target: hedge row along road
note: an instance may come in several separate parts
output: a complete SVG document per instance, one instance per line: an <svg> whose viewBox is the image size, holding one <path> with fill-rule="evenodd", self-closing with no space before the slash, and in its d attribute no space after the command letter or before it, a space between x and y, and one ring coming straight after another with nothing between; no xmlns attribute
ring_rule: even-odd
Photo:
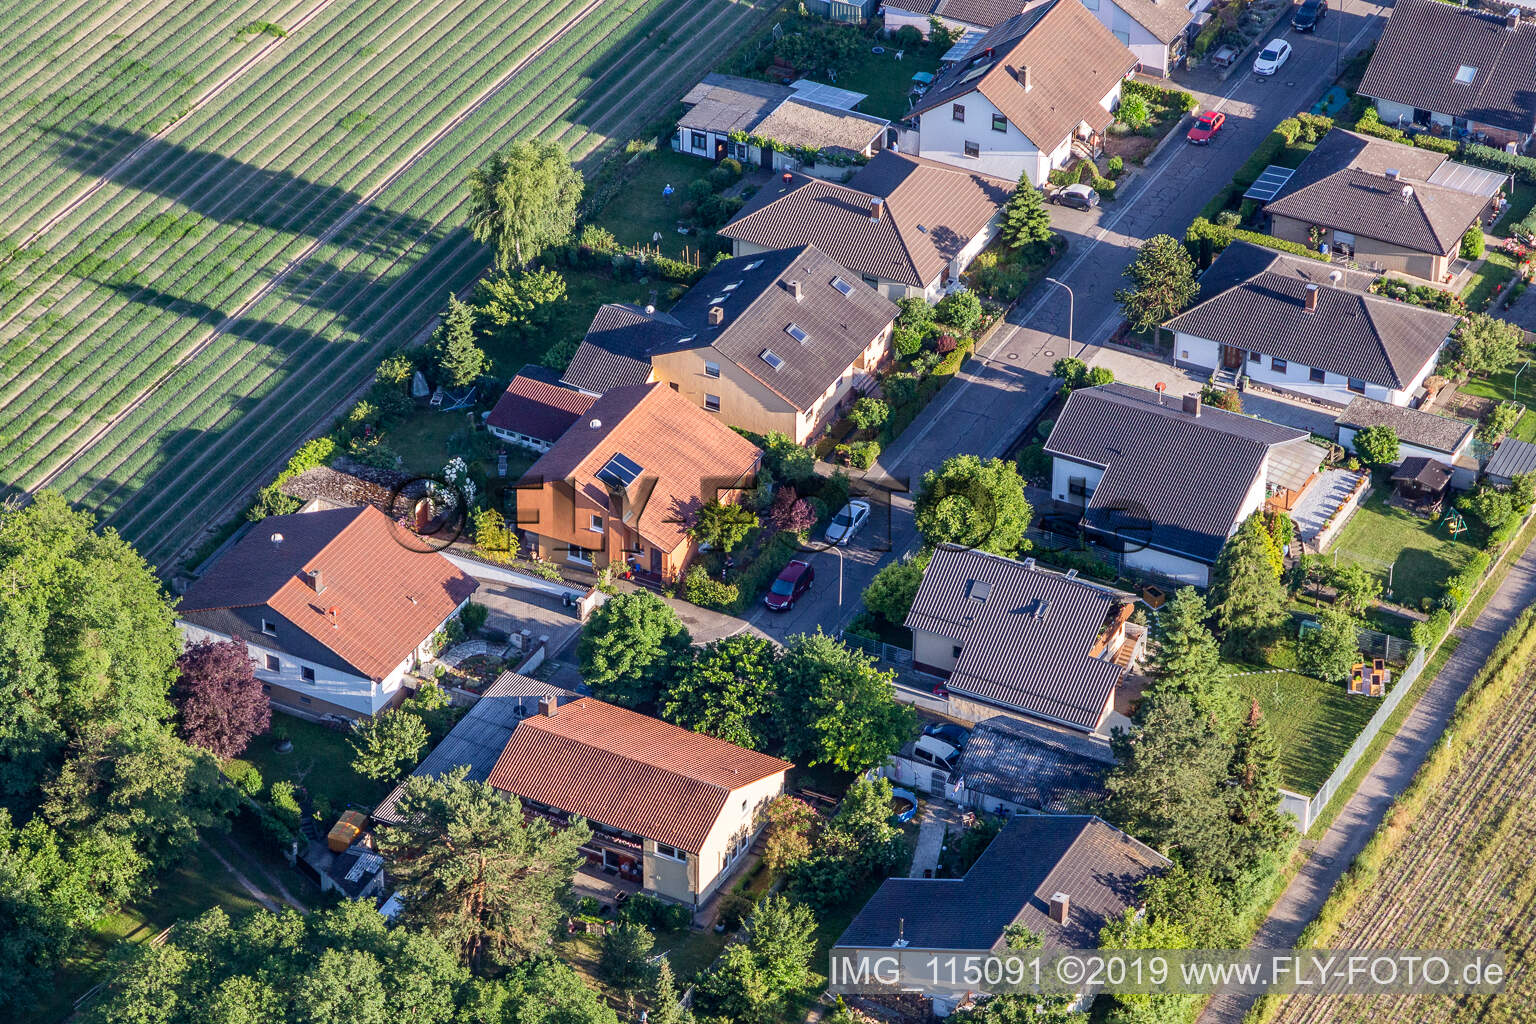
<svg viewBox="0 0 1536 1024"><path fill-rule="evenodd" d="M158 0L121 11L90 3L47 5L0 0L0 67L8 68L0 123L18 157L0 167L6 246L0 258L0 482L17 489L52 487L98 512L158 564L169 561L254 478L287 453L369 375L379 356L419 335L452 290L468 288L488 257L461 227L465 173L492 150L517 138L554 139L588 172L656 118L710 67L718 51L686 45L695 38L741 38L768 15L769 0L543 0L536 4L484 4L474 0L310 0L261 5L235 0Z"/></svg>

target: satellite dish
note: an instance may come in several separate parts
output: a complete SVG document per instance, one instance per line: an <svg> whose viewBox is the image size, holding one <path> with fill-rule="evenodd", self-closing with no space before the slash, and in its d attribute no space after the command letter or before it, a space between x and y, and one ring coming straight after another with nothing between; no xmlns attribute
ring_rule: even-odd
<svg viewBox="0 0 1536 1024"><path fill-rule="evenodd" d="M274 547L279 547L284 540L284 535L280 532L273 532L270 536L270 540Z"/></svg>
<svg viewBox="0 0 1536 1024"><path fill-rule="evenodd" d="M600 429L602 426L602 421L597 418L592 418L589 423L589 427L594 430Z"/></svg>

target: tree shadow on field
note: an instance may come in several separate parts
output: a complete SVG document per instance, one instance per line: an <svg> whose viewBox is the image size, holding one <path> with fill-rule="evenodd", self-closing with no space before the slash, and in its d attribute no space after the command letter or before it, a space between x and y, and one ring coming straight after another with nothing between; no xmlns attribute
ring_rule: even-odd
<svg viewBox="0 0 1536 1024"><path fill-rule="evenodd" d="M79 128L58 133L52 150L60 161L77 172L98 177L105 176L118 185L159 195L177 201L200 215L225 224L248 224L272 230L317 237L364 199L349 190L308 181L289 172L262 168L213 152L192 149L106 124L90 123ZM364 208L335 241L374 254L395 252L433 229L429 222L370 205ZM123 154L147 142L147 148L124 167L113 169Z"/></svg>

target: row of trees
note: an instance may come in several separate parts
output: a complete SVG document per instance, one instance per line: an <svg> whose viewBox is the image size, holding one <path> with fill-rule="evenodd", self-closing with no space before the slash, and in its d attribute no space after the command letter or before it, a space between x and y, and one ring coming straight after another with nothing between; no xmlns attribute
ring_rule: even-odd
<svg viewBox="0 0 1536 1024"><path fill-rule="evenodd" d="M584 679L598 697L631 708L654 708L661 717L683 727L755 749L780 753L804 766L825 765L859 773L878 764L912 732L912 710L894 701L891 673L879 671L868 657L821 633L790 637L782 651L765 638L745 633L724 638L698 648L672 608L652 593L615 595L593 613L580 638L578 649Z"/></svg>

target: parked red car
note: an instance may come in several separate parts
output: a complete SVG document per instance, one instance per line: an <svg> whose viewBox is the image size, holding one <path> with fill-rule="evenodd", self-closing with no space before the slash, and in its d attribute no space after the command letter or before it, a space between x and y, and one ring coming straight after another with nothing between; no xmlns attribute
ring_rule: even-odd
<svg viewBox="0 0 1536 1024"><path fill-rule="evenodd" d="M764 599L765 607L775 611L786 611L792 608L799 597L810 589L814 579L814 571L807 561L794 560L789 562L774 581Z"/></svg>
<svg viewBox="0 0 1536 1024"><path fill-rule="evenodd" d="M1217 111L1206 111L1199 116L1187 134L1187 139L1190 144L1201 145L1209 144L1212 139L1224 124L1225 115Z"/></svg>

